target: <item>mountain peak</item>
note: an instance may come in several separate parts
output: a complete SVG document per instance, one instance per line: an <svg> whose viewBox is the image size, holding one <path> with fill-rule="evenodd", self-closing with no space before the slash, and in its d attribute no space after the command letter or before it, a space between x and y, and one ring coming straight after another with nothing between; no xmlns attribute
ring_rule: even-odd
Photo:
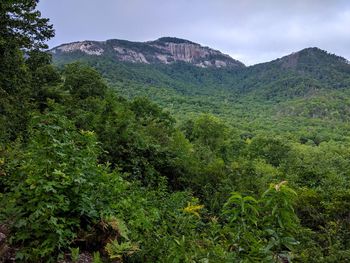
<svg viewBox="0 0 350 263"><path fill-rule="evenodd" d="M191 64L195 66L206 68L210 67L214 68L235 67L245 67L244 64L217 50L215 50L187 40L173 37L163 37L154 41L142 42L133 42L125 40L112 39L105 41L89 41L75 42L61 45L55 48L50 51L54 57L69 56L73 53L85 56L93 56L108 57L118 61L125 62L149 64L172 64L176 62L183 62Z"/></svg>
<svg viewBox="0 0 350 263"><path fill-rule="evenodd" d="M149 41L152 42L160 42L167 43L184 44L191 44L200 45L198 44L188 40L175 37L162 37L154 41Z"/></svg>
<svg viewBox="0 0 350 263"><path fill-rule="evenodd" d="M283 68L290 68L294 69L299 68L303 68L313 66L318 66L322 65L329 66L343 64L348 64L349 62L344 58L328 52L317 47L310 47L301 50L297 52L294 52L288 55L276 60Z"/></svg>
<svg viewBox="0 0 350 263"><path fill-rule="evenodd" d="M345 63L349 62L345 58L328 52L317 47L309 47L311 48L306 48L298 52L301 54L299 55L306 56L309 58L315 58L319 59L326 58L333 60L335 62Z"/></svg>

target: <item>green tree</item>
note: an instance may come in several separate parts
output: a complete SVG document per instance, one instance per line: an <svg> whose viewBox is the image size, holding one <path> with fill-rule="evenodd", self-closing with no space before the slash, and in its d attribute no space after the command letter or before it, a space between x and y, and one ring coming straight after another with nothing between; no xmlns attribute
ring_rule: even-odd
<svg viewBox="0 0 350 263"><path fill-rule="evenodd" d="M30 103L31 91L34 89L31 85L31 70L25 64L24 52L29 58L33 52L37 53L47 47L45 41L52 37L54 33L52 26L47 18L41 18L41 14L36 8L38 1L36 0L31 1L27 0L6 0L0 2L0 128L0 141L12 140L18 137L26 128L28 117L27 115L31 108Z"/></svg>
<svg viewBox="0 0 350 263"><path fill-rule="evenodd" d="M74 63L66 66L63 72L64 84L63 88L71 93L72 96L78 100L82 100L91 97L97 97L104 98L107 88L106 84L99 73L95 70L89 66L78 63Z"/></svg>
<svg viewBox="0 0 350 263"><path fill-rule="evenodd" d="M191 135L191 139L209 147L213 151L217 150L221 146L222 146L224 142L227 138L228 128L222 121L215 116L206 114L201 116L194 122L193 126L193 130Z"/></svg>
<svg viewBox="0 0 350 263"><path fill-rule="evenodd" d="M17 48L30 50L47 48L45 41L54 36L53 26L49 23L49 19L45 18L41 18L41 13L35 8L40 0L7 0L0 3L0 55L1 61L5 54L5 50L14 46Z"/></svg>

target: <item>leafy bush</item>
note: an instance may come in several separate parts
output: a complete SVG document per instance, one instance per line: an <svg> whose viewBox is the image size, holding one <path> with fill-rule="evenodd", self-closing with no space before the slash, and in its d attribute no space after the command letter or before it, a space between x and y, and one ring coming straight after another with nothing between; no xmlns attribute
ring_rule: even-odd
<svg viewBox="0 0 350 263"><path fill-rule="evenodd" d="M292 205L296 195L294 191L285 185L285 181L275 185L272 184L259 200L249 196L244 197L238 193L233 193L225 205L223 211L228 224L224 227L224 231L228 237L229 247L234 250L238 259L241 261L265 262L290 260L295 245L299 244L295 238L299 230L299 222Z"/></svg>
<svg viewBox="0 0 350 263"><path fill-rule="evenodd" d="M74 126L64 117L60 115L56 110L45 114L33 116L32 123L30 127L30 143L25 147L23 157L18 162L17 166L13 168L13 173L9 175L17 184L5 195L3 201L6 205L7 218L11 218L10 223L12 235L12 243L20 248L16 257L20 260L26 260L37 261L41 259L54 259L50 256L63 251L73 243L78 237L79 232L83 229L87 230L99 221L102 214L107 208L104 202L110 195L111 190L118 187L118 174L109 174L107 168L97 164L98 148L94 133L89 131L76 131Z"/></svg>

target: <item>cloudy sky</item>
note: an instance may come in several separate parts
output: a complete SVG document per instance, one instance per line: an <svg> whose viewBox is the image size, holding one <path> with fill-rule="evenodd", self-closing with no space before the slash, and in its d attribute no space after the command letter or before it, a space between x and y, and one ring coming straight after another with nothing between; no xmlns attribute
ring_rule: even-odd
<svg viewBox="0 0 350 263"><path fill-rule="evenodd" d="M49 42L50 47L69 42L83 40L104 40L114 38L135 41L144 41L153 40L163 36L173 36L190 40L221 51L249 65L268 61L307 47L317 47L350 59L350 0L344 0L41 0L38 7L44 17L49 17L56 30L56 37Z"/></svg>

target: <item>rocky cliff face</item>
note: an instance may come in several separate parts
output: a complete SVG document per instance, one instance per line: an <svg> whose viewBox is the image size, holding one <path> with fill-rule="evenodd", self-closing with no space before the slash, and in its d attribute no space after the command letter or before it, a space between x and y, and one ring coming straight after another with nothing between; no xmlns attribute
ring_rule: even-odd
<svg viewBox="0 0 350 263"><path fill-rule="evenodd" d="M152 64L156 63L169 64L176 62L183 62L190 63L196 66L205 68L210 67L220 68L223 67L244 67L244 64L219 51L212 49L208 47L204 47L196 43L186 40L175 38L165 37L154 41L144 42L133 42L122 40L109 40L101 42L97 41L86 41L64 44L54 48L50 51L55 57L64 54L69 54L77 52L85 55L94 56L109 56L119 61L138 63Z"/></svg>

